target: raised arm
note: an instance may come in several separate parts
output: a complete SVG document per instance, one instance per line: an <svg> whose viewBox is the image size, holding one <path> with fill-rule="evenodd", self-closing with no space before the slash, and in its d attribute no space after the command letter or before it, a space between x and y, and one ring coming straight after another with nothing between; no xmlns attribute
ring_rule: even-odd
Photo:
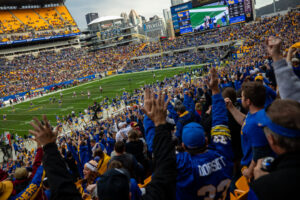
<svg viewBox="0 0 300 200"><path fill-rule="evenodd" d="M232 115L238 124L242 126L246 117L246 115L241 112L233 105L231 100L229 98L225 98L225 100L226 106L228 110Z"/></svg>
<svg viewBox="0 0 300 200"><path fill-rule="evenodd" d="M218 151L227 158L231 160L233 159L233 153L231 145L231 136L230 131L228 127L228 117L225 102L218 86L218 78L217 73L215 68L212 68L210 72L210 79L209 86L212 91L212 123L211 136L212 144L217 151Z"/></svg>
<svg viewBox="0 0 300 200"><path fill-rule="evenodd" d="M37 170L42 163L43 155L43 150L41 146L40 145L39 143L38 146L36 153L35 158L32 169L32 173L29 178L32 179L34 177Z"/></svg>
<svg viewBox="0 0 300 200"><path fill-rule="evenodd" d="M271 36L267 41L267 49L274 62L273 64L274 70L275 75L278 87L279 93L282 99L289 99L294 100L299 102L300 100L300 80L296 74L295 74L293 69L291 65L282 57L280 49L282 43L281 39ZM288 60L290 60L292 48L291 50L290 48L288 56Z"/></svg>
<svg viewBox="0 0 300 200"><path fill-rule="evenodd" d="M167 110L167 105L169 101L165 102L164 97L160 92L156 100L155 96L150 92L148 88L145 93L145 99L144 106L143 110L148 117L152 120L155 126L155 134L153 144L153 151L154 155L155 169L152 176L152 180L146 188L146 192L142 199L175 199L176 183L176 173L177 175L176 166L175 148L173 144L172 145L171 132L169 126L166 122Z"/></svg>
<svg viewBox="0 0 300 200"><path fill-rule="evenodd" d="M81 196L74 185L72 177L68 171L66 166L59 152L56 143L55 145L57 135L57 131L53 132L48 120L45 115L43 117L45 126L42 125L38 119L34 119L35 123L32 122L31 124L35 130L30 130L29 132L34 135L36 140L43 146L44 153L43 162L43 166L47 174L50 188L51 189L52 199L63 200L82 200Z"/></svg>
<svg viewBox="0 0 300 200"><path fill-rule="evenodd" d="M152 120L146 115L145 114L144 121L145 137L148 149L148 150L151 154L153 151L153 141L155 134L155 126Z"/></svg>

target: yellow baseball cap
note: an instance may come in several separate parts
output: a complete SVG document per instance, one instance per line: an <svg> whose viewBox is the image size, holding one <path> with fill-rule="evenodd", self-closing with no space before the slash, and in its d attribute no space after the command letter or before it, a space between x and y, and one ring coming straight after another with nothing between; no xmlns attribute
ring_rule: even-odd
<svg viewBox="0 0 300 200"><path fill-rule="evenodd" d="M300 42L298 42L293 45L291 46L294 48L300 48Z"/></svg>
<svg viewBox="0 0 300 200"><path fill-rule="evenodd" d="M255 77L255 81L259 80L262 81L263 81L263 76L259 75Z"/></svg>

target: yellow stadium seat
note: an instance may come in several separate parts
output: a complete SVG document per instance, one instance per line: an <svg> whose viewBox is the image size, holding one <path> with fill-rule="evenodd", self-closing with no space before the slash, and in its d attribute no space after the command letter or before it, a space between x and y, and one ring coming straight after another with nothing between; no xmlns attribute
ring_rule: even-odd
<svg viewBox="0 0 300 200"><path fill-rule="evenodd" d="M29 9L23 9L21 10L14 10L12 11L15 16L19 19L26 25L31 28L37 30L44 30L48 29L48 25L38 14L33 11L35 10Z"/></svg>
<svg viewBox="0 0 300 200"><path fill-rule="evenodd" d="M143 185L139 184L138 183L139 188L144 188L151 182L152 178L152 176L150 176L144 180L144 184Z"/></svg>
<svg viewBox="0 0 300 200"><path fill-rule="evenodd" d="M5 11L0 11L0 34L6 34L23 32L31 30L36 30L36 31L58 29L65 28L69 26L74 26L73 31L65 31L66 34L72 32L77 33L81 31L77 27L77 25L68 10L65 6L58 6L56 7L43 8L29 9L24 9ZM25 35L21 38L25 39L30 38L30 35ZM10 40L8 36L8 38L3 38L0 40Z"/></svg>
<svg viewBox="0 0 300 200"><path fill-rule="evenodd" d="M54 28L62 28L64 27L64 23L57 12L53 6L53 8L49 7L51 8L43 8L35 9L36 12L50 25Z"/></svg>
<svg viewBox="0 0 300 200"><path fill-rule="evenodd" d="M59 12L66 24L67 25L77 26L76 25L76 24L73 18L66 7L64 6L58 6L57 5L56 10Z"/></svg>
<svg viewBox="0 0 300 200"><path fill-rule="evenodd" d="M22 23L17 20L9 11L0 11L0 28L6 33L16 32L16 30L20 30L18 29L22 28Z"/></svg>
<svg viewBox="0 0 300 200"><path fill-rule="evenodd" d="M248 181L246 177L243 176L241 177L237 180L235 184L237 189L234 190L234 194L230 193L230 199L233 200L246 200L248 195L249 189L250 189L248 183Z"/></svg>

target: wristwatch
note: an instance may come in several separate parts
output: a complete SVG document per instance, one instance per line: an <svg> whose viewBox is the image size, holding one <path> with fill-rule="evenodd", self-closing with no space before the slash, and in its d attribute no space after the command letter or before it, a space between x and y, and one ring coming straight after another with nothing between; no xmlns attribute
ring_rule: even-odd
<svg viewBox="0 0 300 200"><path fill-rule="evenodd" d="M261 168L263 171L267 171L267 172L271 170L271 167L274 160L274 157L267 157L263 159Z"/></svg>

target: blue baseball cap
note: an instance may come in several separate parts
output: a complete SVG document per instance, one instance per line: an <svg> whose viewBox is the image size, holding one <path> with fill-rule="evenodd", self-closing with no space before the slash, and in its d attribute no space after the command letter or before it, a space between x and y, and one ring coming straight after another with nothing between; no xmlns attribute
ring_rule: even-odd
<svg viewBox="0 0 300 200"><path fill-rule="evenodd" d="M93 159L97 162L101 161L100 160L100 157L98 156L97 156Z"/></svg>
<svg viewBox="0 0 300 200"><path fill-rule="evenodd" d="M286 128L280 125L274 123L268 116L265 110L263 109L257 113L257 118L258 126L263 127L267 127L272 131L275 133L284 137L293 138L299 138L300 136L300 130L298 130Z"/></svg>
<svg viewBox="0 0 300 200"><path fill-rule="evenodd" d="M202 126L199 124L195 122L192 122L184 126L182 134L182 140L185 146L189 149L195 149L203 147L205 144L205 132Z"/></svg>

